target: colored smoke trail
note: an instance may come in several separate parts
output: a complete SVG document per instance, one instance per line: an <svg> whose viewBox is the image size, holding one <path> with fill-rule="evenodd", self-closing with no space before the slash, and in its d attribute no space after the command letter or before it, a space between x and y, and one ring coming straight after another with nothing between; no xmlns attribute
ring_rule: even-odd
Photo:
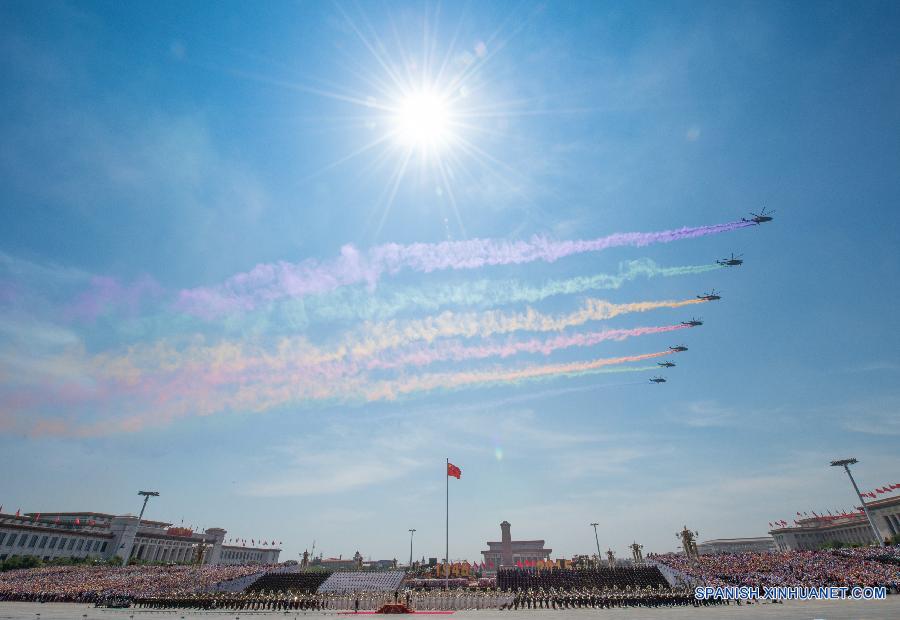
<svg viewBox="0 0 900 620"><path fill-rule="evenodd" d="M405 269L425 273L441 270L475 269L486 266L520 264L538 261L553 262L567 256L625 246L640 247L732 231L755 225L751 222L738 221L721 224L647 233L619 233L591 240L570 240L556 241L536 235L527 241L510 241L491 239L480 239L404 245L388 244L377 246L364 253L350 245L343 246L339 258L321 262L312 259L299 263L278 262L258 265L250 271L233 276L221 285L182 290L176 303L181 310L200 317L209 318L230 312L251 310L261 304L284 298L295 298L328 292L344 286L364 283L372 289L385 274L395 274Z"/></svg>
<svg viewBox="0 0 900 620"><path fill-rule="evenodd" d="M564 315L543 314L528 307L524 312L508 313L497 311L488 311L480 313L463 313L445 312L433 317L402 322L389 322L365 325L365 335L348 343L336 352L340 355L348 354L357 359L370 357L381 351L407 346L419 341L431 342L438 338L461 337L467 338L484 337L521 331L551 332L581 325L589 321L606 320L628 313L648 311L663 308L676 308L708 302L702 299L656 301L619 304L597 299L586 299L580 310Z"/></svg>
<svg viewBox="0 0 900 620"><path fill-rule="evenodd" d="M627 313L708 303L704 300L656 301L615 304L603 300L586 299L579 310L563 315L544 314L530 309L520 312L443 313L437 316L401 322L392 321L365 325L356 333L348 334L338 347L318 347L303 337L286 337L268 346L251 341L235 340L208 344L201 338L180 347L168 341L133 346L121 354L102 353L83 363L99 380L110 380L133 384L154 376L205 377L204 381L215 385L242 384L264 374L296 373L315 377L317 381L330 381L356 374L360 367L391 368L406 364L421 365L442 359L476 359L495 355L508 356L520 350L548 354L552 350L572 346L585 346L608 339L616 339L682 328L677 326L625 329L579 335L560 335L552 340L463 347L457 343L440 343L441 338L467 338L511 334L518 331L557 332L592 321L608 319ZM381 353L400 348L426 342L430 347L421 351L401 351L397 354Z"/></svg>
<svg viewBox="0 0 900 620"><path fill-rule="evenodd" d="M366 397L367 401L393 400L405 394L443 389L449 390L478 385L482 386L514 383L564 376L577 376L589 374L633 372L657 370L657 366L615 368L611 369L606 367L671 355L671 350L658 352L613 358L597 359L590 361L531 366L515 370L496 370L437 373L414 376L378 383L367 390Z"/></svg>
<svg viewBox="0 0 900 620"><path fill-rule="evenodd" d="M366 367L370 369L387 369L408 366L423 366L439 361L458 361L496 357L504 358L520 353L539 353L547 356L557 350L577 346L591 346L607 340L621 341L631 337L669 332L691 328L687 325L680 324L666 326L625 329L616 329L580 334L563 334L547 339L532 339L521 341L511 341L500 343L492 343L476 346L465 346L458 342L442 342L377 358L368 363Z"/></svg>
<svg viewBox="0 0 900 620"><path fill-rule="evenodd" d="M329 294L310 297L303 302L303 308L310 319L350 321L357 320L383 320L406 311L415 310L436 311L447 306L464 306L472 308L481 308L524 303L535 303L554 296L584 293L589 291L619 289L622 285L639 277L668 277L699 274L724 268L718 264L660 267L654 261L645 258L621 263L618 274L599 274L548 281L537 286L517 280L479 280L462 284L445 284L422 287L384 287L377 296L363 290L348 288L336 290Z"/></svg>

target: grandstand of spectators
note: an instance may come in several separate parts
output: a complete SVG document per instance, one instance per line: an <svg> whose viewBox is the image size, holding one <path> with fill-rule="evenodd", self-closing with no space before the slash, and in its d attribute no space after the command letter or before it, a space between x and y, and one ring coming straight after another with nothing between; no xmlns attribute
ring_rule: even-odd
<svg viewBox="0 0 900 620"><path fill-rule="evenodd" d="M288 591L296 593L315 593L333 573L326 571L296 571L292 572L271 572L267 573L252 583L245 591L250 592L283 592Z"/></svg>
<svg viewBox="0 0 900 620"><path fill-rule="evenodd" d="M11 570L0 574L0 601L82 602L88 603L112 597L171 596L191 594L210 589L218 583L236 579L259 572L260 565L231 566L219 565L192 566L188 565L134 565L126 567L110 566L76 565L72 566L53 566L29 569ZM275 569L275 565L261 568Z"/></svg>
<svg viewBox="0 0 900 620"><path fill-rule="evenodd" d="M547 589L551 588L568 590L584 588L613 588L617 589L658 588L669 589L669 583L655 566L636 566L634 567L609 567L585 569L557 569L546 571L537 571L533 569L500 569L497 576L498 587L505 591L512 591L543 588Z"/></svg>
<svg viewBox="0 0 900 620"><path fill-rule="evenodd" d="M828 551L791 551L756 553L751 552L700 556L695 559L676 554L652 556L655 561L665 564L710 586L798 586L803 587L840 586L885 586L889 592L897 592L900 587L900 567L884 560L895 557L892 552L877 548L843 550L839 553Z"/></svg>
<svg viewBox="0 0 900 620"><path fill-rule="evenodd" d="M389 570L387 571L341 571L335 572L319 587L318 592L323 593L334 592L334 593L363 591L368 592L386 592L398 590L407 572L400 570Z"/></svg>
<svg viewBox="0 0 900 620"><path fill-rule="evenodd" d="M886 564L891 564L900 566L900 546L894 545L883 547L865 547L841 549L833 552L835 555L870 560Z"/></svg>

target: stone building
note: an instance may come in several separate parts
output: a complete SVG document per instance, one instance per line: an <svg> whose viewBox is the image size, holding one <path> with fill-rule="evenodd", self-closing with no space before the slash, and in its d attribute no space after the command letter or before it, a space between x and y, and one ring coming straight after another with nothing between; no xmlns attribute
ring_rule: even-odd
<svg viewBox="0 0 900 620"><path fill-rule="evenodd" d="M796 549L805 550L815 550L828 543L839 542L846 544L874 544L876 540L865 514L861 512L856 512L843 516L815 516L796 520L795 525L775 528L770 531L777 547L782 550ZM900 534L900 495L867 502L866 505L882 540L891 538Z"/></svg>
<svg viewBox="0 0 900 620"><path fill-rule="evenodd" d="M770 536L763 537L736 538L726 539L715 539L704 541L697 543L697 550L700 555L711 555L725 553L758 552L763 552L776 551L777 549L774 539Z"/></svg>
<svg viewBox="0 0 900 620"><path fill-rule="evenodd" d="M194 532L186 528L174 527L169 523L144 519L139 522L137 516L87 512L28 514L22 516L0 514L0 560L15 556L32 556L47 560L66 557L108 559L123 556L130 551L130 558L148 562L177 563L193 563L202 557L203 563L216 565L276 563L281 550L273 546L225 545L226 530L219 528L209 528L202 532Z"/></svg>
<svg viewBox="0 0 900 620"><path fill-rule="evenodd" d="M504 521L500 524L501 530L501 541L494 542L490 541L487 542L488 549L481 552L488 572L494 571L502 567L515 567L520 562L524 564L535 561L549 560L553 549L545 549L545 540L528 540L514 541L511 537L510 522Z"/></svg>

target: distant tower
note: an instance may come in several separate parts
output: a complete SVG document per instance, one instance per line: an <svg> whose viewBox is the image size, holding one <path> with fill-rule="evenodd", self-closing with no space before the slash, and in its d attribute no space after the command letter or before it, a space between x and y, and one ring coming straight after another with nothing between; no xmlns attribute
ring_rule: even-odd
<svg viewBox="0 0 900 620"><path fill-rule="evenodd" d="M501 528L501 566L513 566L512 543L510 527L511 527L510 522L504 521L500 524Z"/></svg>

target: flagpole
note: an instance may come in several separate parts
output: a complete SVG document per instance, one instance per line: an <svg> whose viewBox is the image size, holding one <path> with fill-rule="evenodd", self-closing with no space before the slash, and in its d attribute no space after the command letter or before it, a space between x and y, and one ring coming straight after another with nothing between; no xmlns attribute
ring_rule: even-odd
<svg viewBox="0 0 900 620"><path fill-rule="evenodd" d="M445 542L446 545L445 550L445 590L449 590L449 457L446 460L445 474L446 490L446 503Z"/></svg>

